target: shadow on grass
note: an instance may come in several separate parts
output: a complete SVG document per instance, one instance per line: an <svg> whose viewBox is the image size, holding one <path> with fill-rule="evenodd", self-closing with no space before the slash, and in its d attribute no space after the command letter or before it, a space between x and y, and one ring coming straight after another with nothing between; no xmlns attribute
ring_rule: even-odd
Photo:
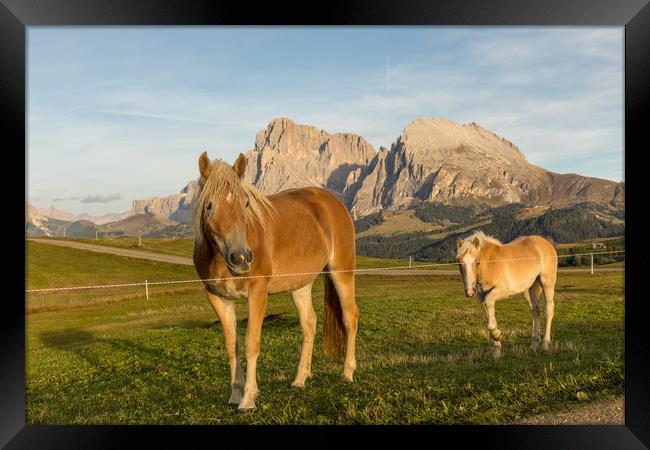
<svg viewBox="0 0 650 450"><path fill-rule="evenodd" d="M189 320L178 322L154 325L149 328L154 329L182 328L187 329L211 329L213 328L220 333L222 332L222 327L220 326L220 322L216 316L214 321L196 320ZM281 313L265 315L263 326L263 330L268 328L277 329L300 327L299 319L296 317L286 317L286 315ZM238 329L245 329L248 322L247 318L244 318L237 321L237 325Z"/></svg>
<svg viewBox="0 0 650 450"><path fill-rule="evenodd" d="M182 366L186 361L171 356L159 350L145 346L128 339L98 337L87 331L76 329L67 329L59 331L47 331L40 334L39 339L46 348L69 351L93 365L99 367L105 366L93 351L88 351L93 345L107 345L114 351L119 351L129 354L134 354L148 357L154 360L158 360L162 363L169 363L172 358L172 364L177 363ZM279 329L299 327L299 320L294 317L287 317L283 314L270 314L265 317L262 333L266 329ZM198 320L189 320L172 325L173 328L197 329L214 329L221 336L222 331L218 320L211 322ZM169 324L149 327L153 329L171 328ZM238 325L245 328L247 324L247 319L241 319Z"/></svg>
<svg viewBox="0 0 650 450"><path fill-rule="evenodd" d="M130 340L122 339L97 337L87 331L75 329L68 329L61 331L44 332L40 334L40 340L44 346L49 348L68 351L87 361L92 365L98 367L104 367L107 365L102 362L98 352L89 351L90 347L96 345L106 345L114 350L121 351L128 354L135 354L149 357L162 363L169 362L170 359L176 363L181 364L183 360L173 357L158 350L141 345Z"/></svg>

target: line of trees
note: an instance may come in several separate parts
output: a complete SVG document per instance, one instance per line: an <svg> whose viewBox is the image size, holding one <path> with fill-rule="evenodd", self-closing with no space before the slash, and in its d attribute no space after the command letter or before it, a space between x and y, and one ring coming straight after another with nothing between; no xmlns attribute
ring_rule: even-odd
<svg viewBox="0 0 650 450"><path fill-rule="evenodd" d="M360 233L372 227L380 224L384 222L384 218L382 212L372 214L368 215L361 218L354 223L355 227L355 232Z"/></svg>

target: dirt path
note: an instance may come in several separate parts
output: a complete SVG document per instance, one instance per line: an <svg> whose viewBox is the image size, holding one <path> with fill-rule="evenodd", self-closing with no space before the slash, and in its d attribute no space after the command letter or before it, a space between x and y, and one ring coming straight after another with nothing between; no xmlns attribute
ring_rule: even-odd
<svg viewBox="0 0 650 450"><path fill-rule="evenodd" d="M31 241L46 244L73 248L101 253L105 253L135 258L145 259L163 262L185 265L193 265L192 259L180 256L153 252L140 250L126 249L78 242L44 239L28 239Z"/></svg>
<svg viewBox="0 0 650 450"><path fill-rule="evenodd" d="M585 424L612 425L620 425L624 424L624 397L616 398L594 402L585 406L574 408L570 410L557 412L547 413L525 419L515 424L543 425L581 425Z"/></svg>
<svg viewBox="0 0 650 450"><path fill-rule="evenodd" d="M176 264L187 265L193 266L193 262L191 258L175 255L140 250L128 249L98 245L79 242L44 239L32 238L30 241L47 244L73 248L101 253L105 253L128 257L145 259ZM406 273L414 275L457 275L459 270L455 269L405 269L385 270L375 271L371 270L358 272L358 275L377 275L400 276ZM580 273L589 272L590 268L576 268L568 269L560 268L559 272L571 272ZM614 268L597 268L593 271L623 271L624 267L616 267Z"/></svg>

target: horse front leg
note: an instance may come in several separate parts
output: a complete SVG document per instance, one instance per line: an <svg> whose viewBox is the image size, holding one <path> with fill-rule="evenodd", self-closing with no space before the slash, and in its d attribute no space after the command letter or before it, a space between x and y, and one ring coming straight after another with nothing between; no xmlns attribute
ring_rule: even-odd
<svg viewBox="0 0 650 450"><path fill-rule="evenodd" d="M244 391L243 398L238 408L239 411L251 411L256 409L255 400L259 392L256 377L256 366L260 348L261 333L268 296L266 290L262 291L250 292L248 301L249 307L248 323L247 327L245 347L247 362L246 379L244 387Z"/></svg>
<svg viewBox="0 0 650 450"><path fill-rule="evenodd" d="M494 289L484 296L480 296L479 298L485 311L487 322L487 327L493 343L494 355L495 359L501 357L501 344L502 332L498 328L495 316L495 303L498 298L498 294Z"/></svg>
<svg viewBox="0 0 650 450"><path fill-rule="evenodd" d="M231 394L227 404L234 405L239 405L243 396L244 379L241 368L239 358L239 348L236 330L236 321L235 304L233 300L224 299L206 290L207 297L221 324L224 335L224 344L229 360L231 376Z"/></svg>
<svg viewBox="0 0 650 450"><path fill-rule="evenodd" d="M306 379L311 375L311 365L314 341L316 331L317 317L314 310L312 300L312 282L302 288L291 293L293 301L298 311L303 335L303 339L299 367L294 381L291 387L300 388L304 388Z"/></svg>

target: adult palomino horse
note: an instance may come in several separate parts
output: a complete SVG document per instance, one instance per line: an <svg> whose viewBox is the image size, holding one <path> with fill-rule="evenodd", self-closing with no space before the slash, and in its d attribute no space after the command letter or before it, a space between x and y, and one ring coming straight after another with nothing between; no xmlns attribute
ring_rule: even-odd
<svg viewBox="0 0 650 450"><path fill-rule="evenodd" d="M554 291L557 274L557 255L553 246L545 239L539 236L521 236L507 244L503 244L479 231L466 239L457 239L457 256L466 296L471 297L476 295L484 307L487 319L487 326L493 341L495 357L500 356L502 332L498 329L495 317L495 302L515 294L523 293L532 311L532 347L536 348L539 342L540 328L539 303L542 291L545 298L546 326L543 347L546 351L550 344L551 325L554 313Z"/></svg>
<svg viewBox="0 0 650 450"><path fill-rule="evenodd" d="M228 404L238 405L238 410L254 410L257 393L256 364L260 348L260 338L268 294L290 292L299 314L303 337L299 367L292 387L303 387L311 372L312 353L317 319L312 305L311 290L317 274L325 268L328 272L324 277L325 293L323 340L325 352L340 355L345 351L343 379L351 383L356 366L355 343L359 313L355 300L355 237L353 221L344 205L326 189L312 187L288 190L266 197L242 180L248 162L242 153L232 167L220 161L212 163L205 152L200 155L198 187L194 199L194 216L193 220L195 239L193 258L198 275L204 280L206 295L223 328L225 347L229 359L231 374L231 394ZM247 362L245 379L240 366L234 300L247 297L249 314L245 340L245 350Z"/></svg>

